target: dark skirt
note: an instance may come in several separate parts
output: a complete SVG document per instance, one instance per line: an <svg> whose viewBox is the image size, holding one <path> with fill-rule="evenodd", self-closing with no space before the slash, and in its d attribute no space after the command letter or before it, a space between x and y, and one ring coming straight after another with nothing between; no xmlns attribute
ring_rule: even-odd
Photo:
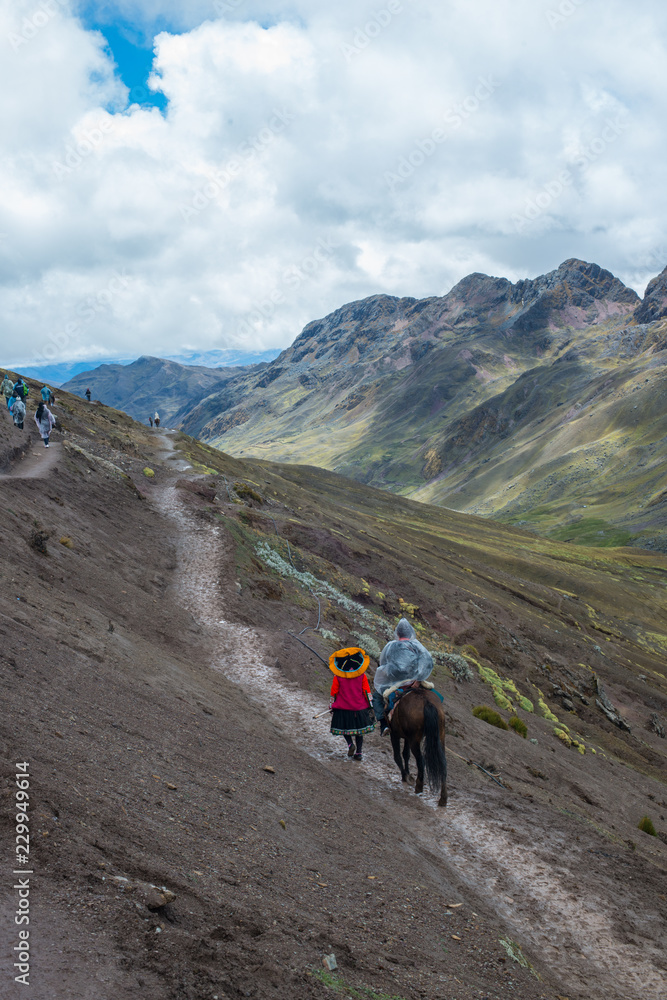
<svg viewBox="0 0 667 1000"><path fill-rule="evenodd" d="M331 726L331 733L335 735L358 735L373 732L375 727L371 717L370 710L366 709L357 711L353 710L338 709L334 708L332 715Z"/></svg>

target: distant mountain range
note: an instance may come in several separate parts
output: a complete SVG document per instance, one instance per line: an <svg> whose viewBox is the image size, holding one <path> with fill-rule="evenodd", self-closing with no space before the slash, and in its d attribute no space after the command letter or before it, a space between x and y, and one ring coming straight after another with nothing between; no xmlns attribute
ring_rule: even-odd
<svg viewBox="0 0 667 1000"><path fill-rule="evenodd" d="M240 374L205 398L181 421L184 430L233 454L323 466L370 484L459 510L480 513L570 540L605 546L630 542L667 550L667 270L651 282L643 299L598 265L571 259L547 275L517 283L476 273L465 278L445 296L420 300L380 295L352 303L307 326L292 345L264 369Z"/></svg>
<svg viewBox="0 0 667 1000"><path fill-rule="evenodd" d="M80 373L61 387L82 397L87 388L91 389L92 397L110 406L123 410L135 419L144 423L157 411L164 426L177 426L200 400L213 392L218 392L231 380L242 375L256 367L265 368L266 364L255 366L234 366L214 368L181 364L170 360L145 356L127 365L105 364L92 371Z"/></svg>
<svg viewBox="0 0 667 1000"><path fill-rule="evenodd" d="M610 273L596 265L571 258L547 275L517 282L473 273L444 296L420 300L379 295L345 305L326 317L308 324L291 346L267 364L234 370L191 369L187 376L164 360L142 359L125 369L125 378L101 368L85 377L97 397L145 420L156 406L172 425L232 454L325 467L372 485L456 509L490 516L562 539L601 545L635 544L667 550L667 269L650 283L643 300ZM85 389L79 377L67 385L75 391Z"/></svg>
<svg viewBox="0 0 667 1000"><path fill-rule="evenodd" d="M81 373L90 372L100 366L115 365L127 366L132 364L137 358L111 358L72 362L65 362L43 365L18 365L18 370L24 375L47 383L53 387L62 386ZM173 356L166 356L166 360L170 360L183 365L203 366L213 368L235 366L244 366L271 361L279 354L279 350L255 352L227 349L202 352L187 352Z"/></svg>

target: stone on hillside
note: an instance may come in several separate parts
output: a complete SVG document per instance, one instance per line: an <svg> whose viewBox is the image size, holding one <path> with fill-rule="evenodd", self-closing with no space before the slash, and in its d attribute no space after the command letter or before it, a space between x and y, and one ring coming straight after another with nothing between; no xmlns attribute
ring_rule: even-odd
<svg viewBox="0 0 667 1000"><path fill-rule="evenodd" d="M175 900L176 894L164 887L159 887L152 884L138 880L134 880L121 876L113 876L113 881L115 881L120 889L132 892L142 904L152 911L158 910Z"/></svg>
<svg viewBox="0 0 667 1000"><path fill-rule="evenodd" d="M176 894L164 887L158 887L149 883L135 882L135 888L136 894L148 909L154 911L159 909L175 900Z"/></svg>
<svg viewBox="0 0 667 1000"><path fill-rule="evenodd" d="M666 731L657 713L652 713L647 726L648 729L658 735L660 738L665 739L666 735Z"/></svg>
<svg viewBox="0 0 667 1000"><path fill-rule="evenodd" d="M617 710L610 701L603 687L596 678L596 687L597 691L596 704L597 706L613 724L626 731L630 732L632 727L621 717Z"/></svg>

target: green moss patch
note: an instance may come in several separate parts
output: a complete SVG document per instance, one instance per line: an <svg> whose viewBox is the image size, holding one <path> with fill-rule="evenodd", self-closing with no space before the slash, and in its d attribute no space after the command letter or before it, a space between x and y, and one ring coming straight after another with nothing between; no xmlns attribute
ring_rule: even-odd
<svg viewBox="0 0 667 1000"><path fill-rule="evenodd" d="M502 730L509 730L509 726L498 712L488 706L477 706L472 709L472 714L477 718Z"/></svg>
<svg viewBox="0 0 667 1000"><path fill-rule="evenodd" d="M509 721L509 727L512 729L525 739L527 735L528 730L526 724L517 716L512 716Z"/></svg>
<svg viewBox="0 0 667 1000"><path fill-rule="evenodd" d="M369 987L363 986L357 987L353 987L346 983L342 977L324 970L316 969L312 974L314 979L318 980L321 984L334 993L355 1000L404 1000L400 996L387 994L383 992L378 992Z"/></svg>

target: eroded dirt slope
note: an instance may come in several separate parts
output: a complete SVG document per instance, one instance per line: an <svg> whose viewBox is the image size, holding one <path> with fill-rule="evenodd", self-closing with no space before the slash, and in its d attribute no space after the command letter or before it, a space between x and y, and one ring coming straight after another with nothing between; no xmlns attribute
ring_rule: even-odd
<svg viewBox="0 0 667 1000"><path fill-rule="evenodd" d="M595 602L609 568L574 564L587 590L585 621L570 625L550 581L532 584L530 602L518 598L518 548L504 564L488 544L485 582L480 555L457 562L455 548L467 544L453 525L451 543L433 535L441 566L407 571L390 513L351 496L348 508L314 472L242 465L182 438L178 451L115 411L64 397L58 413L65 431L56 464L41 477L18 477L19 462L0 483L0 535L3 553L0 617L2 840L12 844L11 801L15 760L28 759L32 767L34 981L41 997L457 997L609 997L660 996L660 929L665 919L665 845L636 831L637 814L647 810L664 830L664 743L644 728L651 706L664 718L665 695L659 674L659 608L641 610L665 571L658 562L614 566L637 621L613 621L613 594ZM327 674L317 657L286 633L316 624L317 608L309 578L294 576L267 551L272 531L272 552L288 560L287 537L297 573L313 572L337 590L321 594L324 634L302 636L323 655L364 628L377 644L398 613L409 613L442 658L437 675L450 715L450 807L437 811L398 783L384 743L371 736L362 766L347 760L314 712L326 707ZM475 664L494 667L530 695L539 679L551 707L566 719L560 703L569 693L577 702L569 731L585 730L586 754L566 748L546 719L524 712L534 744L473 719L469 708L494 696ZM632 727L630 734L609 722L585 692L594 671ZM466 651L474 680L456 684L445 656ZM13 942L2 936L0 995L22 996L6 977ZM453 755L453 751L499 770L504 789ZM512 961L499 939L516 942L541 978ZM18 440L7 419L0 426L0 450L8 459ZM176 899L155 909L145 883L168 887ZM575 637L591 654L585 670L573 658ZM340 970L325 975L320 959L333 950ZM11 917L13 896L5 891L2 915Z"/></svg>

